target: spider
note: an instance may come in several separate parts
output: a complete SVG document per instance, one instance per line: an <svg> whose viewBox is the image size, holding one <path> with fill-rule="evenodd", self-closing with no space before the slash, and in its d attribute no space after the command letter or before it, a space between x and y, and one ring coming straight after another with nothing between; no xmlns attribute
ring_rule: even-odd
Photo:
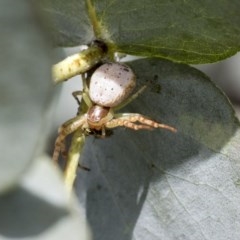
<svg viewBox="0 0 240 240"><path fill-rule="evenodd" d="M67 153L65 143L65 138L70 134L78 130L81 130L83 134L87 135L89 133L99 132L100 130L102 136L106 136L106 130L122 126L135 130L161 128L176 132L177 130L170 126L156 122L138 113L114 113L129 103L145 90L146 85L139 89L136 93L129 97L133 90L136 84L136 78L131 68L126 65L119 63L105 63L95 70L90 79L89 87L87 86L85 77L83 77L83 91L74 92L73 95L81 106L80 95L87 108L87 110L83 115L79 109L77 116L64 123L59 129L59 134L56 140L53 156L54 161L58 160L60 153L66 158Z"/></svg>

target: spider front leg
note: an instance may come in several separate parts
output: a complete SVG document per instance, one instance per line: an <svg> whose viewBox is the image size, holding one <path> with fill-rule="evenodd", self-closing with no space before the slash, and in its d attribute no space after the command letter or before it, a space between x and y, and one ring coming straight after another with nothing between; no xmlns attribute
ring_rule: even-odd
<svg viewBox="0 0 240 240"><path fill-rule="evenodd" d="M66 156L66 152L65 139L68 135L72 133L78 129L83 127L86 122L86 115L82 115L73 118L64 123L58 130L59 134L55 142L55 146L52 159L57 162L60 154L61 153Z"/></svg>
<svg viewBox="0 0 240 240"><path fill-rule="evenodd" d="M120 126L124 126L128 128L135 129L133 130L147 129L149 130L155 128L161 128L166 129L173 132L176 132L177 130L169 125L161 124L150 119L140 114L130 113L121 113L119 114L115 114L114 119L110 120L112 121L107 122L105 126L108 128L114 128Z"/></svg>
<svg viewBox="0 0 240 240"><path fill-rule="evenodd" d="M85 76L84 74L80 75L82 76L82 80L83 90L81 91L74 91L72 94L73 96L76 100L79 105L81 104L82 100L83 99L89 108L92 104L91 99L89 97L89 89L87 85L87 81Z"/></svg>
<svg viewBox="0 0 240 240"><path fill-rule="evenodd" d="M113 110L114 112L119 110L127 105L137 98L140 94L142 94L147 87L147 85L143 85L140 89L127 99L117 106L113 108Z"/></svg>

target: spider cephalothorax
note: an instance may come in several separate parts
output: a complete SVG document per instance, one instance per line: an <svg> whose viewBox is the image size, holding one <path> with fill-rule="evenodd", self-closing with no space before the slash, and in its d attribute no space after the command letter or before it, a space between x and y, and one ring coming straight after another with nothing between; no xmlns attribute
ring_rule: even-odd
<svg viewBox="0 0 240 240"><path fill-rule="evenodd" d="M112 112L109 107L105 107L98 105L94 105L90 107L87 113L87 121L89 129L98 130L100 130L104 128L105 124L111 120L114 116Z"/></svg>
<svg viewBox="0 0 240 240"><path fill-rule="evenodd" d="M77 96L81 94L83 100L86 104L88 108L87 112L83 114L79 113L76 117L65 122L59 129L59 134L56 140L53 156L53 160L57 161L60 153L66 156L65 140L66 136L78 130L82 131L83 134L100 131L104 137L106 129L111 129L120 126L122 126L136 130L143 129L163 128L176 133L176 129L170 126L156 122L138 113L115 113L115 111L123 107L137 97L147 86L144 86L138 91L130 97L129 96L132 92L136 84L136 78L131 68L123 64L117 63L105 63L94 72L90 79L89 89L84 81L84 85L83 92L75 92L74 96L78 100Z"/></svg>

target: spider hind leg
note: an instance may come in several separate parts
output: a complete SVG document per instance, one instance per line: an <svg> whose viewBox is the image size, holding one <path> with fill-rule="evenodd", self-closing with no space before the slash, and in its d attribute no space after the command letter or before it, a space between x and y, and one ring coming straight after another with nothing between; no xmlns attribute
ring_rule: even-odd
<svg viewBox="0 0 240 240"><path fill-rule="evenodd" d="M149 130L155 128L161 128L166 129L170 131L174 132L178 131L175 128L165 124L161 124L150 119L140 114L130 113L124 113L120 114L116 114L114 119L113 119L107 123L106 122L106 127L109 128L114 128L119 126L123 126L136 130L145 129Z"/></svg>

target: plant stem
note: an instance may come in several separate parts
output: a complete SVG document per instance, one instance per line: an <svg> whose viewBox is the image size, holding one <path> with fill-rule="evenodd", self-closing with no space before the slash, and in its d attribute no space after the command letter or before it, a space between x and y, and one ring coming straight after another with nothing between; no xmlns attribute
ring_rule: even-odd
<svg viewBox="0 0 240 240"><path fill-rule="evenodd" d="M84 73L90 69L99 62L100 62L103 57L105 56L105 52L103 48L97 44L92 44L94 45L89 46L89 48L84 50L77 54L75 54L54 65L53 64L52 71L53 80L56 84L57 83L64 81L76 75Z"/></svg>
<svg viewBox="0 0 240 240"><path fill-rule="evenodd" d="M67 190L69 193L69 195L72 191L73 185L76 177L76 173L79 165L79 161L83 146L84 146L85 140L85 136L81 130L79 130L74 133L74 134L71 141L71 145L69 150L67 162L67 165L64 172L64 179Z"/></svg>

